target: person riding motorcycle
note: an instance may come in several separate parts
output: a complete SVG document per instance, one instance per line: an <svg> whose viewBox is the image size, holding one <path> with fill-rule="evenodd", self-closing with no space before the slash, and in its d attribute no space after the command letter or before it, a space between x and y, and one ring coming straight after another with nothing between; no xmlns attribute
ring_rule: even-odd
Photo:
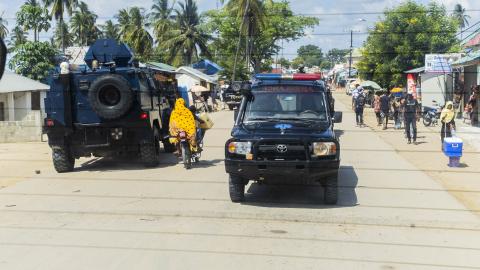
<svg viewBox="0 0 480 270"><path fill-rule="evenodd" d="M179 153L179 145L178 134L181 132L185 132L190 145L193 150L197 149L196 148L196 128L194 115L192 113L189 109L185 107L185 100L182 98L178 98L175 103L175 106L170 118L169 126L170 140L171 143L177 145L177 153Z"/></svg>

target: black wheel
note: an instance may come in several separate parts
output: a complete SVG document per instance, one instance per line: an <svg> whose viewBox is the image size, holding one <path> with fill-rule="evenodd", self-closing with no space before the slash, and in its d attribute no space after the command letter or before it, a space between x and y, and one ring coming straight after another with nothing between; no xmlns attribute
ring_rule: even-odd
<svg viewBox="0 0 480 270"><path fill-rule="evenodd" d="M427 127L431 125L432 123L432 119L429 117L431 116L425 115L423 117L423 124Z"/></svg>
<svg viewBox="0 0 480 270"><path fill-rule="evenodd" d="M174 153L176 150L176 146L174 144L170 143L171 142L167 139L166 139L162 141L164 150L167 153Z"/></svg>
<svg viewBox="0 0 480 270"><path fill-rule="evenodd" d="M55 170L59 173L73 172L75 161L68 147L62 147L60 148L56 148L52 149L52 158Z"/></svg>
<svg viewBox="0 0 480 270"><path fill-rule="evenodd" d="M234 110L235 106L236 105L229 104L228 106L229 110Z"/></svg>
<svg viewBox="0 0 480 270"><path fill-rule="evenodd" d="M324 187L324 196L325 204L332 205L333 205L337 204L338 198L338 178L337 176L333 176L326 179Z"/></svg>
<svg viewBox="0 0 480 270"><path fill-rule="evenodd" d="M182 158L183 162L186 169L191 169L192 165L191 154L190 148L188 143L183 143L181 144Z"/></svg>
<svg viewBox="0 0 480 270"><path fill-rule="evenodd" d="M134 96L129 83L124 77L114 74L108 74L100 77L93 82L89 90L88 97L92 108L98 116L104 119L109 120L117 119L125 115L130 109L133 103Z"/></svg>
<svg viewBox="0 0 480 270"><path fill-rule="evenodd" d="M158 134L157 128L156 130L155 128L153 141L149 143L144 143L140 145L140 154L142 161L145 165L147 167L153 167L157 166L159 162L160 146Z"/></svg>
<svg viewBox="0 0 480 270"><path fill-rule="evenodd" d="M239 177L234 175L230 175L229 178L229 192L231 200L231 201L236 203L239 202L243 202L245 198L244 194L245 192L245 183L242 178Z"/></svg>

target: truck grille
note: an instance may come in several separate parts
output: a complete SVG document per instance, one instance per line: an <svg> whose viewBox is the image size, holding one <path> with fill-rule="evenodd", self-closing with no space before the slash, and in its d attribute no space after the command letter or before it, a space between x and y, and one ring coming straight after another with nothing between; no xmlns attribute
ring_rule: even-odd
<svg viewBox="0 0 480 270"><path fill-rule="evenodd" d="M257 150L256 156L257 160L283 160L290 161L301 160L303 161L307 159L307 155L304 143L268 143L262 143L258 145Z"/></svg>

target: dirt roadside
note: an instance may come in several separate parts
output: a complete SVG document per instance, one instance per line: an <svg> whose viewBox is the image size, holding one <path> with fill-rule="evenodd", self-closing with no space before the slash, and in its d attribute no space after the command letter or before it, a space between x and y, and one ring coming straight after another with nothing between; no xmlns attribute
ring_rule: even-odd
<svg viewBox="0 0 480 270"><path fill-rule="evenodd" d="M448 167L448 158L441 152L440 131L440 126L426 128L420 121L417 126L418 130L418 145L407 144L403 129L397 131L393 127L393 123L389 123L388 129L384 130L377 126L375 115L371 108L366 108L364 115L365 123L368 127L358 128L358 132L362 132L363 129L369 129L375 131L382 139L393 147L395 151L410 162L418 169L422 171L440 183L452 195L469 209L480 215L480 154L475 148L468 144L464 145L464 155L461 159L461 168L452 168ZM343 91L338 91L335 95L336 100L343 103L350 109L351 104L351 97L346 95ZM343 113L354 113L350 110ZM354 122L351 126L355 126Z"/></svg>

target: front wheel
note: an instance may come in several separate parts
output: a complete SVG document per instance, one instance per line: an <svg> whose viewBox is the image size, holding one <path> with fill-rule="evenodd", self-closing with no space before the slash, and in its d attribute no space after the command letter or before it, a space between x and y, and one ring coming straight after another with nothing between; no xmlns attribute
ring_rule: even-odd
<svg viewBox="0 0 480 270"><path fill-rule="evenodd" d="M182 144L181 142L182 159L183 159L184 167L187 169L191 169L192 165L191 160L191 153L190 148L188 143L184 142Z"/></svg>
<svg viewBox="0 0 480 270"><path fill-rule="evenodd" d="M72 172L74 168L75 160L72 155L70 150L68 146L63 146L61 147L52 149L52 158L54 167L57 172L60 173Z"/></svg>
<svg viewBox="0 0 480 270"><path fill-rule="evenodd" d="M326 179L324 189L324 196L325 204L329 205L333 205L337 204L338 200L338 176L333 176Z"/></svg>
<svg viewBox="0 0 480 270"><path fill-rule="evenodd" d="M230 175L229 178L229 192L231 200L233 203L243 202L245 198L244 194L245 192L245 183L242 178L239 177L234 175Z"/></svg>
<svg viewBox="0 0 480 270"><path fill-rule="evenodd" d="M426 113L423 117L423 124L427 127L431 125L432 124L432 120L430 116L427 114Z"/></svg>

